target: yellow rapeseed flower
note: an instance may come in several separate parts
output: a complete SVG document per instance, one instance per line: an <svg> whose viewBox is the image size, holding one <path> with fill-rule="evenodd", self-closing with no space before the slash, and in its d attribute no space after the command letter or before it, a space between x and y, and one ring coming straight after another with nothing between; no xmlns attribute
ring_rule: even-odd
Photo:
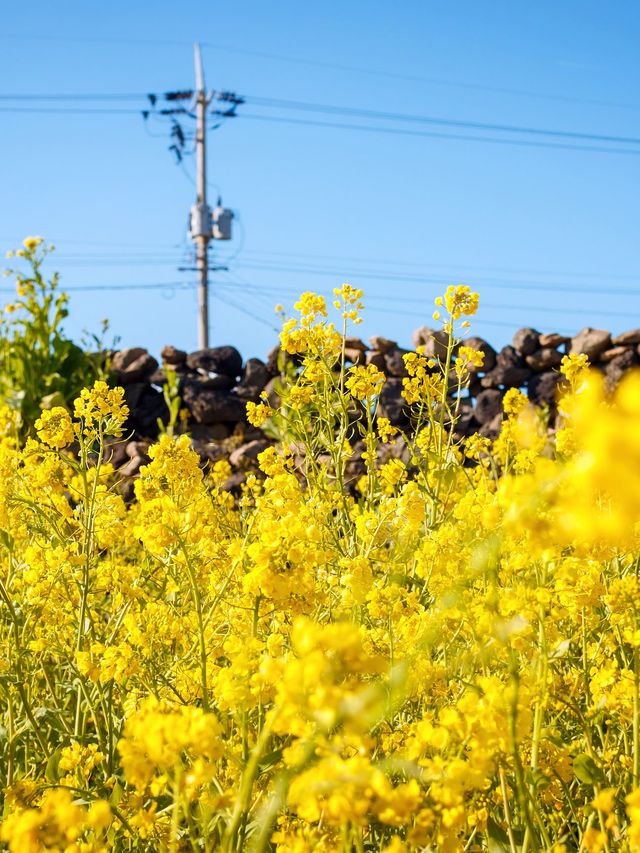
<svg viewBox="0 0 640 853"><path fill-rule="evenodd" d="M43 410L40 416L35 422L35 426L38 436L42 442L52 448L60 449L66 447L73 442L75 436L71 418L67 410L64 407L56 406L49 410Z"/></svg>
<svg viewBox="0 0 640 853"><path fill-rule="evenodd" d="M355 399L362 400L370 399L380 394L383 385L386 379L385 374L372 364L365 366L355 366L349 369L345 383L346 387L350 393Z"/></svg>

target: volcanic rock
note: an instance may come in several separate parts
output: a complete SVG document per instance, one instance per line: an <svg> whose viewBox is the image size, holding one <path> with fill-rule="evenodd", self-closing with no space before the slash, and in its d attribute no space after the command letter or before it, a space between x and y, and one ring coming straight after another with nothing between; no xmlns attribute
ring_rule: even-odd
<svg viewBox="0 0 640 853"><path fill-rule="evenodd" d="M545 333L540 335L539 342L541 348L545 348L549 347L556 348L559 346L569 343L572 339L570 337L562 335L558 333Z"/></svg>
<svg viewBox="0 0 640 853"><path fill-rule="evenodd" d="M594 329L588 326L572 338L569 354L586 354L591 362L595 362L600 354L611 346L611 336L609 332L605 330Z"/></svg>
<svg viewBox="0 0 640 853"><path fill-rule="evenodd" d="M370 340L370 345L371 349L380 351L385 354L398 347L397 342L385 338L381 336L373 336Z"/></svg>
<svg viewBox="0 0 640 853"><path fill-rule="evenodd" d="M158 362L145 348L133 347L117 351L112 359L111 368L118 383L124 385L142 381L153 373L158 366Z"/></svg>
<svg viewBox="0 0 640 853"><path fill-rule="evenodd" d="M258 455L271 446L271 442L265 439L259 439L248 442L242 445L237 448L230 454L229 459L230 464L234 467L243 467L257 460Z"/></svg>
<svg viewBox="0 0 640 853"><path fill-rule="evenodd" d="M379 398L379 414L387 418L393 426L405 426L408 421L408 409L405 399L401 396L402 388L402 380L399 378L388 378L382 388Z"/></svg>
<svg viewBox="0 0 640 853"><path fill-rule="evenodd" d="M623 332L613 338L612 342L614 346L623 345L636 345L640 344L640 329L635 329Z"/></svg>
<svg viewBox="0 0 640 853"><path fill-rule="evenodd" d="M409 353L409 351L401 348L395 348L384 355L385 366L384 371L388 376L397 377L405 377L408 375L403 358L404 355Z"/></svg>
<svg viewBox="0 0 640 853"><path fill-rule="evenodd" d="M124 385L125 401L129 407L130 413L125 425L125 431L134 431L148 438L155 438L158 434L158 418L165 423L169 417L169 412L162 393L147 383L140 382Z"/></svg>
<svg viewBox="0 0 640 853"><path fill-rule="evenodd" d="M214 389L202 388L199 383L189 382L185 383L183 391L183 399L197 423L212 424L222 422L240 422L245 419L246 403L234 394Z"/></svg>
<svg viewBox="0 0 640 853"><path fill-rule="evenodd" d="M167 345L162 350L160 355L163 363L173 366L181 365L185 363L187 358L187 352L180 350L173 346Z"/></svg>
<svg viewBox="0 0 640 853"><path fill-rule="evenodd" d="M225 345L196 351L187 356L186 363L192 370L208 374L210 373L221 374L236 379L242 372L242 358L239 352L235 347Z"/></svg>
<svg viewBox="0 0 640 853"><path fill-rule="evenodd" d="M605 372L605 381L608 389L613 390L620 381L625 373L633 367L638 364L638 356L633 348L627 348L625 353L613 359L606 365Z"/></svg>
<svg viewBox="0 0 640 853"><path fill-rule="evenodd" d="M525 359L527 364L535 371L540 372L553 369L559 366L563 358L562 354L555 349L550 347L545 347L527 355Z"/></svg>
<svg viewBox="0 0 640 853"><path fill-rule="evenodd" d="M539 349L539 343L540 333L534 329L530 328L521 328L514 334L513 341L513 346L518 352L524 356L529 355Z"/></svg>
<svg viewBox="0 0 640 853"><path fill-rule="evenodd" d="M555 406L558 390L558 386L563 380L563 376L556 372L552 372L548 371L532 376L528 383L528 395L530 400L533 404L541 406L546 405L551 407Z"/></svg>
<svg viewBox="0 0 640 853"><path fill-rule="evenodd" d="M625 355L629 351L633 352L633 348L628 346L620 345L606 350L600 354L598 361L603 364L607 364L615 359Z"/></svg>
<svg viewBox="0 0 640 853"><path fill-rule="evenodd" d="M366 350L359 349L357 348L345 347L344 355L345 357L345 361L354 365L358 365L365 364L366 360Z"/></svg>
<svg viewBox="0 0 640 853"><path fill-rule="evenodd" d="M494 419L497 414L502 412L502 406L503 394L498 390L490 388L484 390L479 393L476 399L474 413L476 420L481 424L487 423Z"/></svg>

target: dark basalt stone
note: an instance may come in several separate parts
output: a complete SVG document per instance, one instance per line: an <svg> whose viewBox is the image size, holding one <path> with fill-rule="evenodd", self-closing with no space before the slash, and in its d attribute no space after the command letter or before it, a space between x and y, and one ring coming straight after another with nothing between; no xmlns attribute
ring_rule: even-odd
<svg viewBox="0 0 640 853"><path fill-rule="evenodd" d="M496 415L502 412L502 406L503 394L499 391L495 389L485 389L477 395L474 411L475 418L481 425L488 423L494 419Z"/></svg>
<svg viewBox="0 0 640 853"><path fill-rule="evenodd" d="M564 378L560 373L547 371L533 376L528 383L528 394L530 401L536 405L554 407L557 399L558 390L558 386L563 382Z"/></svg>
<svg viewBox="0 0 640 853"><path fill-rule="evenodd" d="M188 381L184 384L183 393L183 400L197 423L210 424L221 422L240 422L246 419L246 406L245 402L232 393L214 389L204 388L197 382Z"/></svg>
<svg viewBox="0 0 640 853"><path fill-rule="evenodd" d="M225 345L201 350L192 353L187 356L186 362L189 368L195 371L220 374L233 378L238 378L242 372L242 357L237 349L232 346Z"/></svg>

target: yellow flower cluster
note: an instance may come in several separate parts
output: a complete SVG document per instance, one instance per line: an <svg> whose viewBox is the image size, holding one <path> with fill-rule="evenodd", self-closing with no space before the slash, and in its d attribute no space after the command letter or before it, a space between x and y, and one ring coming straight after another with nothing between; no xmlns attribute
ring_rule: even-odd
<svg viewBox="0 0 640 853"><path fill-rule="evenodd" d="M184 776L189 785L201 784L209 779L214 772L213 762L222 755L224 748L219 721L213 714L204 713L201 708L188 706L171 706L150 696L126 721L123 732L123 736L118 745L124 777L141 794L153 783L156 790L163 790L169 777Z"/></svg>
<svg viewBox="0 0 640 853"><path fill-rule="evenodd" d="M3 802L0 840L12 853L175 850L349 853L454 853L492 851L640 851L640 376L630 374L611 394L581 356L564 360L558 433L518 389L505 393L502 432L494 441L479 433L463 441L455 430L470 380L483 358L454 334L454 321L477 311L478 297L462 285L439 297L449 316L434 342L440 358L428 358L423 350L406 354L403 393L410 431L376 414L385 376L373 366L345 366L346 324L360 318L362 293L346 285L335 294L344 329L337 333L318 294L304 293L281 338L287 359L277 392L282 404L250 403L247 417L281 439L258 456L259 471L248 475L237 500L222 489L231 469L226 459L204 469L187 436L163 436L154 444L126 503L106 457L105 436L120 434L127 414L122 390L99 383L79 396L72 414L60 406L41 412L36 438L19 447L11 411L0 408L0 772Z"/></svg>
<svg viewBox="0 0 640 853"><path fill-rule="evenodd" d="M351 320L355 325L359 325L363 321L360 313L363 309L363 305L361 301L363 294L362 290L354 288L346 282L341 288L335 288L333 292L335 299L334 306L337 310L342 312L344 323Z"/></svg>
<svg viewBox="0 0 640 853"><path fill-rule="evenodd" d="M264 402L255 403L250 401L246 405L247 417L250 424L256 427L261 427L270 418L273 413L273 411L269 405Z"/></svg>
<svg viewBox="0 0 640 853"><path fill-rule="evenodd" d="M108 434L115 435L121 434L123 425L129 414L129 410L124 401L124 388L110 388L103 380L97 380L92 389L84 389L74 403L74 416L83 423L85 429L90 430L102 422L106 420L105 428Z"/></svg>
<svg viewBox="0 0 640 853"><path fill-rule="evenodd" d="M379 394L385 381L385 375L378 368L373 365L357 366L350 368L345 384L347 388L353 397L358 400L363 400L373 398Z"/></svg>
<svg viewBox="0 0 640 853"><path fill-rule="evenodd" d="M105 853L109 849L106 843L105 831L112 821L112 811L107 802L103 800L94 801L88 809L76 803L68 789L47 790L42 796L37 807L16 809L3 823L0 832L0 837L7 843L10 853L40 853L44 851L59 851L63 853L82 853L87 850L96 853Z"/></svg>
<svg viewBox="0 0 640 853"><path fill-rule="evenodd" d="M56 406L49 410L44 410L39 419L36 420L35 425L38 436L42 442L52 448L59 449L66 447L74 440L74 433L71 418L68 412L64 407Z"/></svg>
<svg viewBox="0 0 640 853"><path fill-rule="evenodd" d="M455 321L463 315L470 316L474 315L477 311L479 303L479 294L471 291L469 287L465 285L452 286L447 287L444 297L445 306Z"/></svg>

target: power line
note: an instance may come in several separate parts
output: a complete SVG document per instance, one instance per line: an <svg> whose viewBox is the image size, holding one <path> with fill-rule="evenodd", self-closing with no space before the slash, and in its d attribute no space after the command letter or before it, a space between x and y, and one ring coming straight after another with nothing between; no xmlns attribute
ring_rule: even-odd
<svg viewBox="0 0 640 853"><path fill-rule="evenodd" d="M147 99L147 93L67 93L25 93L21 94L7 93L0 93L0 101L103 101L126 100L136 101Z"/></svg>
<svg viewBox="0 0 640 853"><path fill-rule="evenodd" d="M337 267L333 268L310 265L245 261L240 260L235 263L238 268L254 269L269 272L280 272L318 276L331 276L341 280L348 279L352 281L367 280L416 284L434 283L443 286L463 280L473 283L476 287L533 291L602 294L602 287L589 287L585 285L560 282L548 282L532 279L526 280L495 278L486 275L480 276L471 274L445 273L438 275L431 273L397 273L383 270L351 268L347 270ZM92 267L96 264L106 267L156 267L175 266L183 262L180 258L172 257L144 258L111 258L104 256L88 256L87 258L59 256L59 260L69 267ZM626 296L640 295L640 290L606 287L607 294ZM602 273L601 278L606 279L607 275ZM637 277L630 280L638 281Z"/></svg>
<svg viewBox="0 0 640 853"><path fill-rule="evenodd" d="M470 280L476 282L474 286L490 287L526 290L530 292L534 288L541 291L557 292L558 291L582 294L587 293L603 293L602 287L591 288L581 285L574 286L563 284L528 281L497 280L490 278L481 283L480 278L472 276ZM458 281L460 276L437 275L398 274L372 271L352 270L348 274L352 280L365 279L422 284L433 283L443 286ZM257 269L266 271L299 273L320 276L330 275L343 279L345 274L344 270L297 265L253 263L244 261L236 265L241 268ZM640 290L606 288L607 294L624 295L640 295ZM464 277L469 281L469 276Z"/></svg>
<svg viewBox="0 0 640 853"><path fill-rule="evenodd" d="M594 315L619 318L629 318L629 311L603 311L599 309L581 308L564 309L552 306L530 305L516 305L504 303L496 303L486 302L482 298L480 307L492 310L514 310L526 312L534 312L571 315L577 314ZM380 295L365 292L363 299L366 309L373 303L377 302L390 305L401 304L415 304L425 306L427 313L431 313L433 309L432 300L419 297L404 297ZM274 295L279 296L286 292L298 295L300 291L266 285L254 285L238 280L237 284L251 292Z"/></svg>
<svg viewBox="0 0 640 853"><path fill-rule="evenodd" d="M159 46L187 46L192 47L193 42L189 41L163 39L130 39L118 37L114 38L110 37L82 36L75 37L71 36L57 36L47 35L12 33L3 33L0 34L0 39L5 40L28 40L59 42L64 43L100 43L142 45Z"/></svg>
<svg viewBox="0 0 640 853"><path fill-rule="evenodd" d="M456 268L462 270L476 270L492 272L562 277L612 279L629 279L640 281L640 273L630 275L610 272L576 272L545 269L490 266L471 264L437 263L421 261L409 261L402 259L388 259L347 255L329 255L317 253L259 249L244 249L243 255L256 256L272 256L288 258L285 262L299 263L302 261L290 259L319 259L325 261L344 261L386 266L394 268L399 266L423 269L447 269ZM275 263L275 261L267 257L267 263Z"/></svg>
<svg viewBox="0 0 640 853"><path fill-rule="evenodd" d="M56 244L77 244L85 246L104 246L120 248L122 247L131 248L146 248L151 249L153 248L168 249L166 248L177 249L181 247L177 244L173 244L168 247L166 242L157 243L149 242L104 241L90 239L66 238L55 238L47 240L47 244L51 243ZM14 235L10 237L4 236L0 237L0 241L10 243L21 243L22 237Z"/></svg>
<svg viewBox="0 0 640 853"><path fill-rule="evenodd" d="M338 63L247 48L214 42L202 42L202 46L217 50L276 61L391 79L422 83L473 91L484 91L510 96L534 98L566 103L573 103L612 108L636 110L640 109L640 104L591 98L581 98L575 96L473 82L413 74L348 64ZM163 46L192 46L190 41L166 39L135 39L100 37L71 37L27 34L1 33L0 40L45 41L67 43L127 44L132 45Z"/></svg>
<svg viewBox="0 0 640 853"><path fill-rule="evenodd" d="M640 145L640 137L601 133L572 131L506 124L497 122L485 122L392 112L285 99L245 95L242 100L255 106L304 112L308 112L359 118L408 123L426 124L445 127L503 133L540 136L589 142L615 143L621 145ZM0 101L80 101L139 100L148 97L141 93L81 93L17 94L0 94ZM73 114L138 114L139 110L122 108L62 107L24 107L0 106L2 112L30 113L35 112ZM319 126L327 126L383 132L401 133L399 128L383 128L367 125L349 125L337 123L324 123ZM307 123L300 119L293 120L275 116L259 116L272 121L285 121L298 124ZM462 138L478 141L499 141L493 138L466 136ZM253 115L240 114L247 118L259 118ZM521 144L534 144L529 141L521 141ZM447 136L443 138L461 138L456 136ZM590 146L588 150L600 150ZM163 96L153 95L157 99Z"/></svg>
<svg viewBox="0 0 640 853"><path fill-rule="evenodd" d="M243 248L242 256L249 255L248 263L270 265L284 263L277 259L284 258L285 264L303 264L310 260L315 262L319 260L334 265L338 262L352 262L380 267L404 267L413 268L421 275L423 270L443 269L450 278L452 269L456 269L456 277L464 277L467 273L458 273L457 270L490 272L544 276L552 276L556 278L590 278L640 281L640 273L626 274L609 271L573 271L539 268L492 266L473 264L437 263L426 261L410 261L400 258L385 258L348 255L330 255L322 253ZM142 259L168 255L169 260L176 257L171 253L184 251L184 245L167 243L87 240L74 238L55 237L48 241L60 247L66 244L115 248L123 261L131 258ZM99 261L112 258L112 254L98 252L67 252L59 248L54 257L61 260L78 259ZM21 236L0 236L0 243L17 244L21 242ZM235 251L231 257L219 257L221 261L228 262L237 255ZM122 248L141 250L126 254L122 252Z"/></svg>
<svg viewBox="0 0 640 853"><path fill-rule="evenodd" d="M638 155L640 150L615 148L598 146L582 146L565 143L547 143L540 141L516 139L509 139L432 131L415 131L402 128L396 128L346 123L330 122L283 117L256 115L245 113L239 113L237 117L241 119L247 119L278 123L282 123L356 131L361 131L414 137L448 139L515 146L520 147L533 147L551 149L581 151L599 153Z"/></svg>
<svg viewBox="0 0 640 853"><path fill-rule="evenodd" d="M586 99L554 93L546 93L523 89L459 81L443 78L409 74L324 61L229 46L216 43L204 42L203 46L220 50L242 54L258 56L279 61L333 69L401 80L426 83L477 91L484 91L521 97L530 97L569 103L580 103L606 107L636 110L640 109L640 104L610 101L601 99Z"/></svg>
<svg viewBox="0 0 640 853"><path fill-rule="evenodd" d="M137 283L117 285L84 285L64 287L60 288L64 292L84 292L95 291L99 292L116 291L145 290L161 290L166 289L187 291L193 289L195 282L159 282L157 283Z"/></svg>
<svg viewBox="0 0 640 853"><path fill-rule="evenodd" d="M603 294L603 287L549 281L495 278L485 275L443 273L439 275L431 273L395 273L391 271L337 267L333 268L295 263L264 263L249 261L237 261L235 268L325 277L329 276L340 281L348 279L352 282L363 280L423 285L434 284L443 287L463 280L480 289L516 290L529 292L559 292L579 294ZM156 267L175 266L181 262L180 258L169 257L152 259L138 258L111 258L100 256L87 256L87 258L57 256L68 267L93 267L96 263L103 267ZM606 295L625 296L640 296L640 289L626 288L613 288L606 286ZM301 289L293 287L290 292L296 294ZM600 274L601 279L607 279L607 274ZM394 297L394 301L402 301L402 297ZM285 286L280 292L287 291Z"/></svg>
<svg viewBox="0 0 640 853"><path fill-rule="evenodd" d="M416 311L407 311L390 307L365 306L365 312L369 314L380 314L396 316L405 316L410 317L419 322L419 317L416 317ZM509 328L514 330L518 328L517 322L495 320L476 317L476 323L483 326L493 326L503 328ZM234 288L242 290L248 288L257 287L254 285L244 284L233 282L224 283L220 281L219 286L225 288ZM563 334L574 334L575 330L570 330L566 328L555 328ZM233 307L237 307L249 316L251 316L247 310L237 305L237 302ZM228 300L226 293L223 302ZM260 322L267 323L262 318ZM258 318L254 314L254 320ZM215 297L221 299L220 295Z"/></svg>
<svg viewBox="0 0 640 853"><path fill-rule="evenodd" d="M245 306L242 305L236 302L227 295L224 298L213 291L211 295L219 301L234 308L246 316L248 316L260 323L269 327L272 331L279 332L279 328L265 319L265 318L253 312Z"/></svg>
<svg viewBox="0 0 640 853"><path fill-rule="evenodd" d="M275 255L264 259L253 257L236 260L233 267L316 276L330 276L341 279L348 278L355 280L364 279L417 284L433 283L443 285L461 280L472 281L476 287L568 292L573 293L602 293L602 287L561 281L550 282L538 279L496 277L485 274L478 275L475 270L495 271L517 275L553 276L557 279L587 277L592 279L640 282L640 276L606 272L588 273L503 267L478 267L474 265L451 270L452 264L409 263L396 259L369 259L350 256L330 256L308 253L265 251L256 254ZM117 258L102 252L59 253L55 258L67 266L139 266L160 267L184 262L184 253L174 253L179 247L170 247L159 251L151 249L129 253L120 252ZM627 296L640 295L640 290L606 287L607 294ZM392 267L403 266L413 268L406 272L399 272L394 269L384 270L385 264ZM124 244L95 241L97 245L116 246L122 245L134 247L138 244ZM360 264L370 262L367 267L353 267L352 260ZM442 267L443 273L425 272ZM314 257L329 263L313 262ZM1 238L14 243L14 238ZM231 259L220 257L221 262ZM341 261L349 261L347 267ZM75 242L85 244L85 240Z"/></svg>
<svg viewBox="0 0 640 853"><path fill-rule="evenodd" d="M93 267L96 263L104 267L167 267L165 266L174 267L182 261L178 258L162 258L157 260L145 259L125 259L121 260L116 258L100 260L99 257L85 260L77 259L64 260L65 266L82 268L87 267Z"/></svg>
<svg viewBox="0 0 640 853"><path fill-rule="evenodd" d="M314 112L334 115L391 121L437 125L458 128L468 128L476 130L538 135L587 141L612 142L623 144L640 144L640 138L614 135L589 133L504 124L452 119L430 116L389 112L353 107L347 107L299 101L243 95L244 102L258 106L308 112Z"/></svg>
<svg viewBox="0 0 640 853"><path fill-rule="evenodd" d="M0 112L16 114L22 113L27 114L58 114L71 115L75 114L82 115L112 115L116 114L123 115L141 115L141 109L111 108L106 108L102 109L98 108L30 107L12 107L0 106Z"/></svg>

